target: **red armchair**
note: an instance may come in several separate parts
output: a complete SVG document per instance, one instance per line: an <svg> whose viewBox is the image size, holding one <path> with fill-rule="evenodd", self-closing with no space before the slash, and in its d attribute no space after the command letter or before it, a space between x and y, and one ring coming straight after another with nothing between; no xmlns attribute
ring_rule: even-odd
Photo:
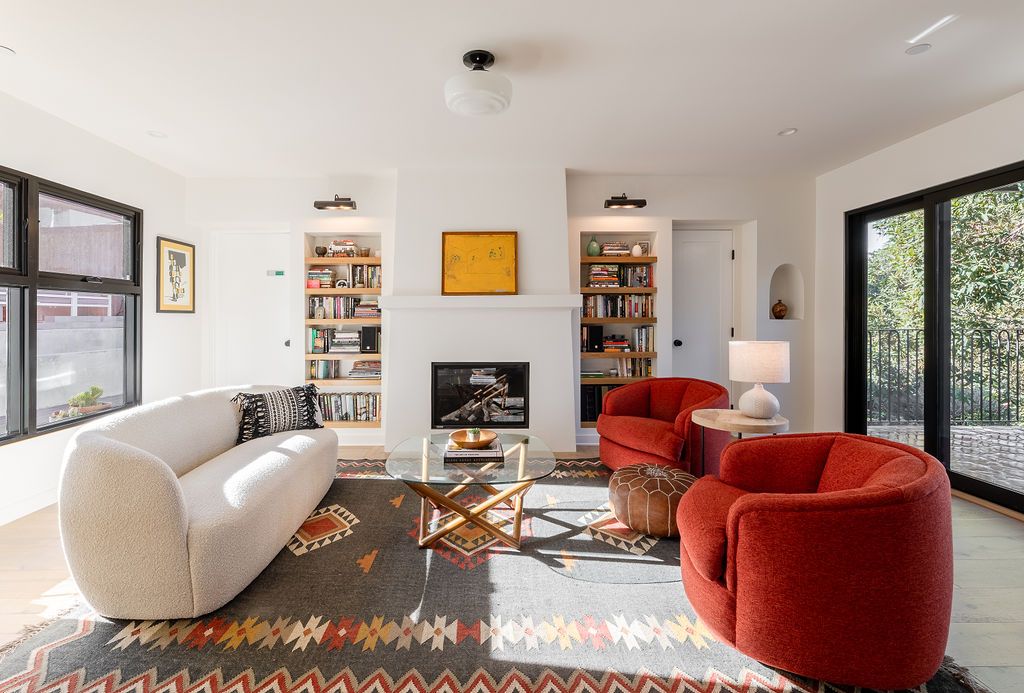
<svg viewBox="0 0 1024 693"><path fill-rule="evenodd" d="M634 464L659 464L682 469L691 473L700 473L702 459L706 462L707 474L716 471L720 453L729 440L728 432L707 430L704 437L707 455L701 448L701 430L691 422L691 411L703 408L729 408L729 394L725 388L713 382L684 378L656 378L618 387L604 397L602 414L598 417L597 430L600 435L600 457L605 465L615 470Z"/></svg>
<svg viewBox="0 0 1024 693"><path fill-rule="evenodd" d="M909 446L866 436L832 433L792 435L738 441L728 446L721 457L720 478L702 477L682 498L677 509L684 589L698 615L715 633L742 652L771 666L828 682L882 689L914 688L932 677L942 661L950 622L953 572L950 488L946 472L933 457Z"/></svg>

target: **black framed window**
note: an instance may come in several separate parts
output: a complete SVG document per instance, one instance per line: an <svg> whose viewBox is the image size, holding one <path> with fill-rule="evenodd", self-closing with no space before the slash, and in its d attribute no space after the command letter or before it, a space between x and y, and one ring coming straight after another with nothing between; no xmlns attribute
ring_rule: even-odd
<svg viewBox="0 0 1024 693"><path fill-rule="evenodd" d="M3 233L0 254L0 400L0 444L14 441L62 428L139 402L141 394L142 236L142 210L10 169L0 168L0 227Z"/></svg>
<svg viewBox="0 0 1024 693"><path fill-rule="evenodd" d="M890 438L923 448L944 463L955 488L1018 510L1024 510L1024 166L1022 162L849 212L846 217L846 355L845 430Z"/></svg>

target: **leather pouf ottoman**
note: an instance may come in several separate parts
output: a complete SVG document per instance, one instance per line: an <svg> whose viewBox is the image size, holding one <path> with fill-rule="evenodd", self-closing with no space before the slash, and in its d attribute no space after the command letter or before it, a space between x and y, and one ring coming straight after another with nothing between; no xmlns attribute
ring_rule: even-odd
<svg viewBox="0 0 1024 693"><path fill-rule="evenodd" d="M683 494L697 479L692 475L666 466L639 464L625 467L612 473L609 484L609 495L612 512L617 519L631 529L646 535L660 537L676 537L678 533L675 519L677 506Z"/></svg>

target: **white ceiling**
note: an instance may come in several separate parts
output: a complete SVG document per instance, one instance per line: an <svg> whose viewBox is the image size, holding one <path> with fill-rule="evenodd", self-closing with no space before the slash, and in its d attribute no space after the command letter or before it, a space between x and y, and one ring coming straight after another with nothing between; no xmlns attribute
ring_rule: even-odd
<svg viewBox="0 0 1024 693"><path fill-rule="evenodd" d="M644 0L518 0L514 2L281 0L193 0L161 3L118 0L0 0L0 42L17 50L17 57L0 59L0 89L186 176L318 176L392 167L450 165L552 165L587 172L669 174L803 174L823 172L927 128L1024 89L1024 3L1020 0L772 0ZM461 53L472 48L490 49L516 89L510 110L496 117L468 119L447 112L441 91L445 79L461 69ZM960 18L928 38L935 48L917 57L905 56L906 40L951 12ZM777 137L775 132L790 125L801 129L795 137ZM167 139L148 137L147 130L165 131Z"/></svg>

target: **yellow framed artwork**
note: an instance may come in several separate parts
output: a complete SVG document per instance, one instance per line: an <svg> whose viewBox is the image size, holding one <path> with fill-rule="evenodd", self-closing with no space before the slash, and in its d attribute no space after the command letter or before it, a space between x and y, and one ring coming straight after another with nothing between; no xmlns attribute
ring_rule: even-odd
<svg viewBox="0 0 1024 693"><path fill-rule="evenodd" d="M190 244L162 237L157 237L158 262L157 267L157 312L172 313L195 313L195 246Z"/></svg>
<svg viewBox="0 0 1024 693"><path fill-rule="evenodd" d="M517 231L447 231L442 233L442 295L508 295L517 294Z"/></svg>

